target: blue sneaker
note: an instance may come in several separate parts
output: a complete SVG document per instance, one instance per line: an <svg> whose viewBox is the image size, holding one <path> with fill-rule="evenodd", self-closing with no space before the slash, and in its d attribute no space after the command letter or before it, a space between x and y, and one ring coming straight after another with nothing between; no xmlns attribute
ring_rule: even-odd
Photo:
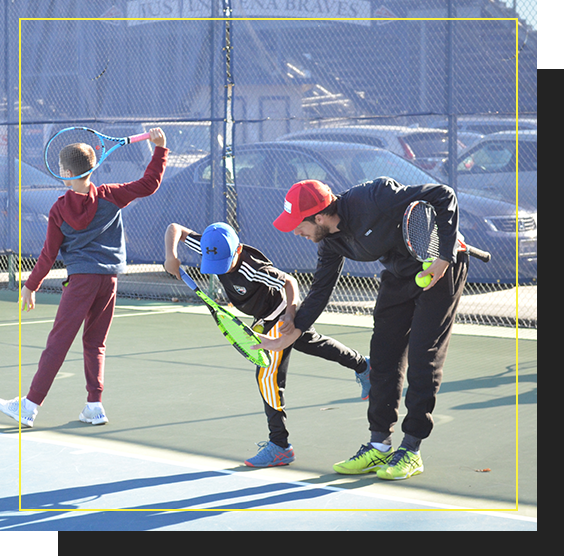
<svg viewBox="0 0 564 556"><path fill-rule="evenodd" d="M371 386L370 381L370 358L366 357L367 368L364 372L360 373L356 373L356 380L361 386L361 397L364 401L368 399Z"/></svg>
<svg viewBox="0 0 564 556"><path fill-rule="evenodd" d="M260 448L257 455L245 461L245 465L252 467L266 467L287 465L293 462L295 459L293 448L291 445L284 449L269 441L270 442L262 442L256 445Z"/></svg>

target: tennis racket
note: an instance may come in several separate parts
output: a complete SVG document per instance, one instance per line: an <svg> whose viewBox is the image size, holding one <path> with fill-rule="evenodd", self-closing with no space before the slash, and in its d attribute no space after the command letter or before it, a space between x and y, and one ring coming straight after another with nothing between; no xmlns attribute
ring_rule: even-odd
<svg viewBox="0 0 564 556"><path fill-rule="evenodd" d="M269 352L263 349L251 350L250 347L261 343L260 339L246 324L216 303L204 293L182 268L178 268L182 279L200 298L207 306L217 325L223 334L232 345L248 360L261 367L268 367L271 361Z"/></svg>
<svg viewBox="0 0 564 556"><path fill-rule="evenodd" d="M408 206L403 217L403 236L405 244L410 254L420 262L424 262L429 259L435 259L439 257L439 241L438 230L436 222L436 214L435 210L431 204L425 201L415 201ZM485 262L489 262L491 258L490 253L466 244L459 235L458 242L458 251L466 253Z"/></svg>
<svg viewBox="0 0 564 556"><path fill-rule="evenodd" d="M119 138L111 137L89 128L83 127L69 127L61 130L50 138L44 150L44 158L45 164L49 172L56 178L62 180L78 179L86 176L95 170L112 152L125 145L146 140L150 138L150 133L148 132L132 136ZM59 164L59 155L62 149L66 146L78 143L83 143L92 147L96 156L96 162L92 168L88 163L81 174L70 177L61 176L61 170ZM79 166L85 165L80 161L78 161Z"/></svg>

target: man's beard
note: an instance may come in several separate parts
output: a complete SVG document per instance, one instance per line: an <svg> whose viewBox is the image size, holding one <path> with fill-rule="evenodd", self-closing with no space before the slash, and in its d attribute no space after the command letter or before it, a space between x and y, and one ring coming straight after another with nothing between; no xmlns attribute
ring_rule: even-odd
<svg viewBox="0 0 564 556"><path fill-rule="evenodd" d="M311 239L314 243L318 243L327 237L331 233L329 227L321 225L316 224L314 234L312 238Z"/></svg>

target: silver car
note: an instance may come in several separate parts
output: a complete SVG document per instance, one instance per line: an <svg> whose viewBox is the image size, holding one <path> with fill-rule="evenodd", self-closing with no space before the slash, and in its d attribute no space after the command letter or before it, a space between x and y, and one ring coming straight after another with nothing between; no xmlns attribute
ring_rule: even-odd
<svg viewBox="0 0 564 556"><path fill-rule="evenodd" d="M457 161L457 186L459 190L498 199L533 211L537 211L537 130L521 130L518 135L519 139L518 145L516 131L507 131L495 133L485 136L476 144L460 154ZM445 163L433 173L438 180L444 183L448 183ZM518 158L518 177L517 174L517 156Z"/></svg>

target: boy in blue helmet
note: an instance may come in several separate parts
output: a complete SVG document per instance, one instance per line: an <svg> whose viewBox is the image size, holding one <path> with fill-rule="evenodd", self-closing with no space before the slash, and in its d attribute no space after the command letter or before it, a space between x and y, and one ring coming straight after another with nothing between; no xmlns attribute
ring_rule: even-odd
<svg viewBox="0 0 564 556"><path fill-rule="evenodd" d="M278 338L279 330L287 318L294 316L299 304L298 284L293 277L274 267L271 261L257 249L240 243L238 235L232 227L225 223L213 223L201 234L174 223L168 226L165 236L166 259L164 264L165 270L180 280L179 269L181 263L177 251L178 242L182 243L202 255L201 272L205 274L216 274L223 286L228 300L240 311L254 318L253 329L272 338ZM311 326L296 341L281 352L273 352L272 363L266 368L256 367L256 378L263 401L269 429L269 441L259 444L259 452L244 463L251 467L266 467L291 464L295 458L293 448L288 441L284 396L286 380L292 348L302 352L336 362L356 372L356 377L362 388L362 398L367 400L370 387L369 379L370 367L368 359L352 349L329 337L320 334Z"/></svg>

